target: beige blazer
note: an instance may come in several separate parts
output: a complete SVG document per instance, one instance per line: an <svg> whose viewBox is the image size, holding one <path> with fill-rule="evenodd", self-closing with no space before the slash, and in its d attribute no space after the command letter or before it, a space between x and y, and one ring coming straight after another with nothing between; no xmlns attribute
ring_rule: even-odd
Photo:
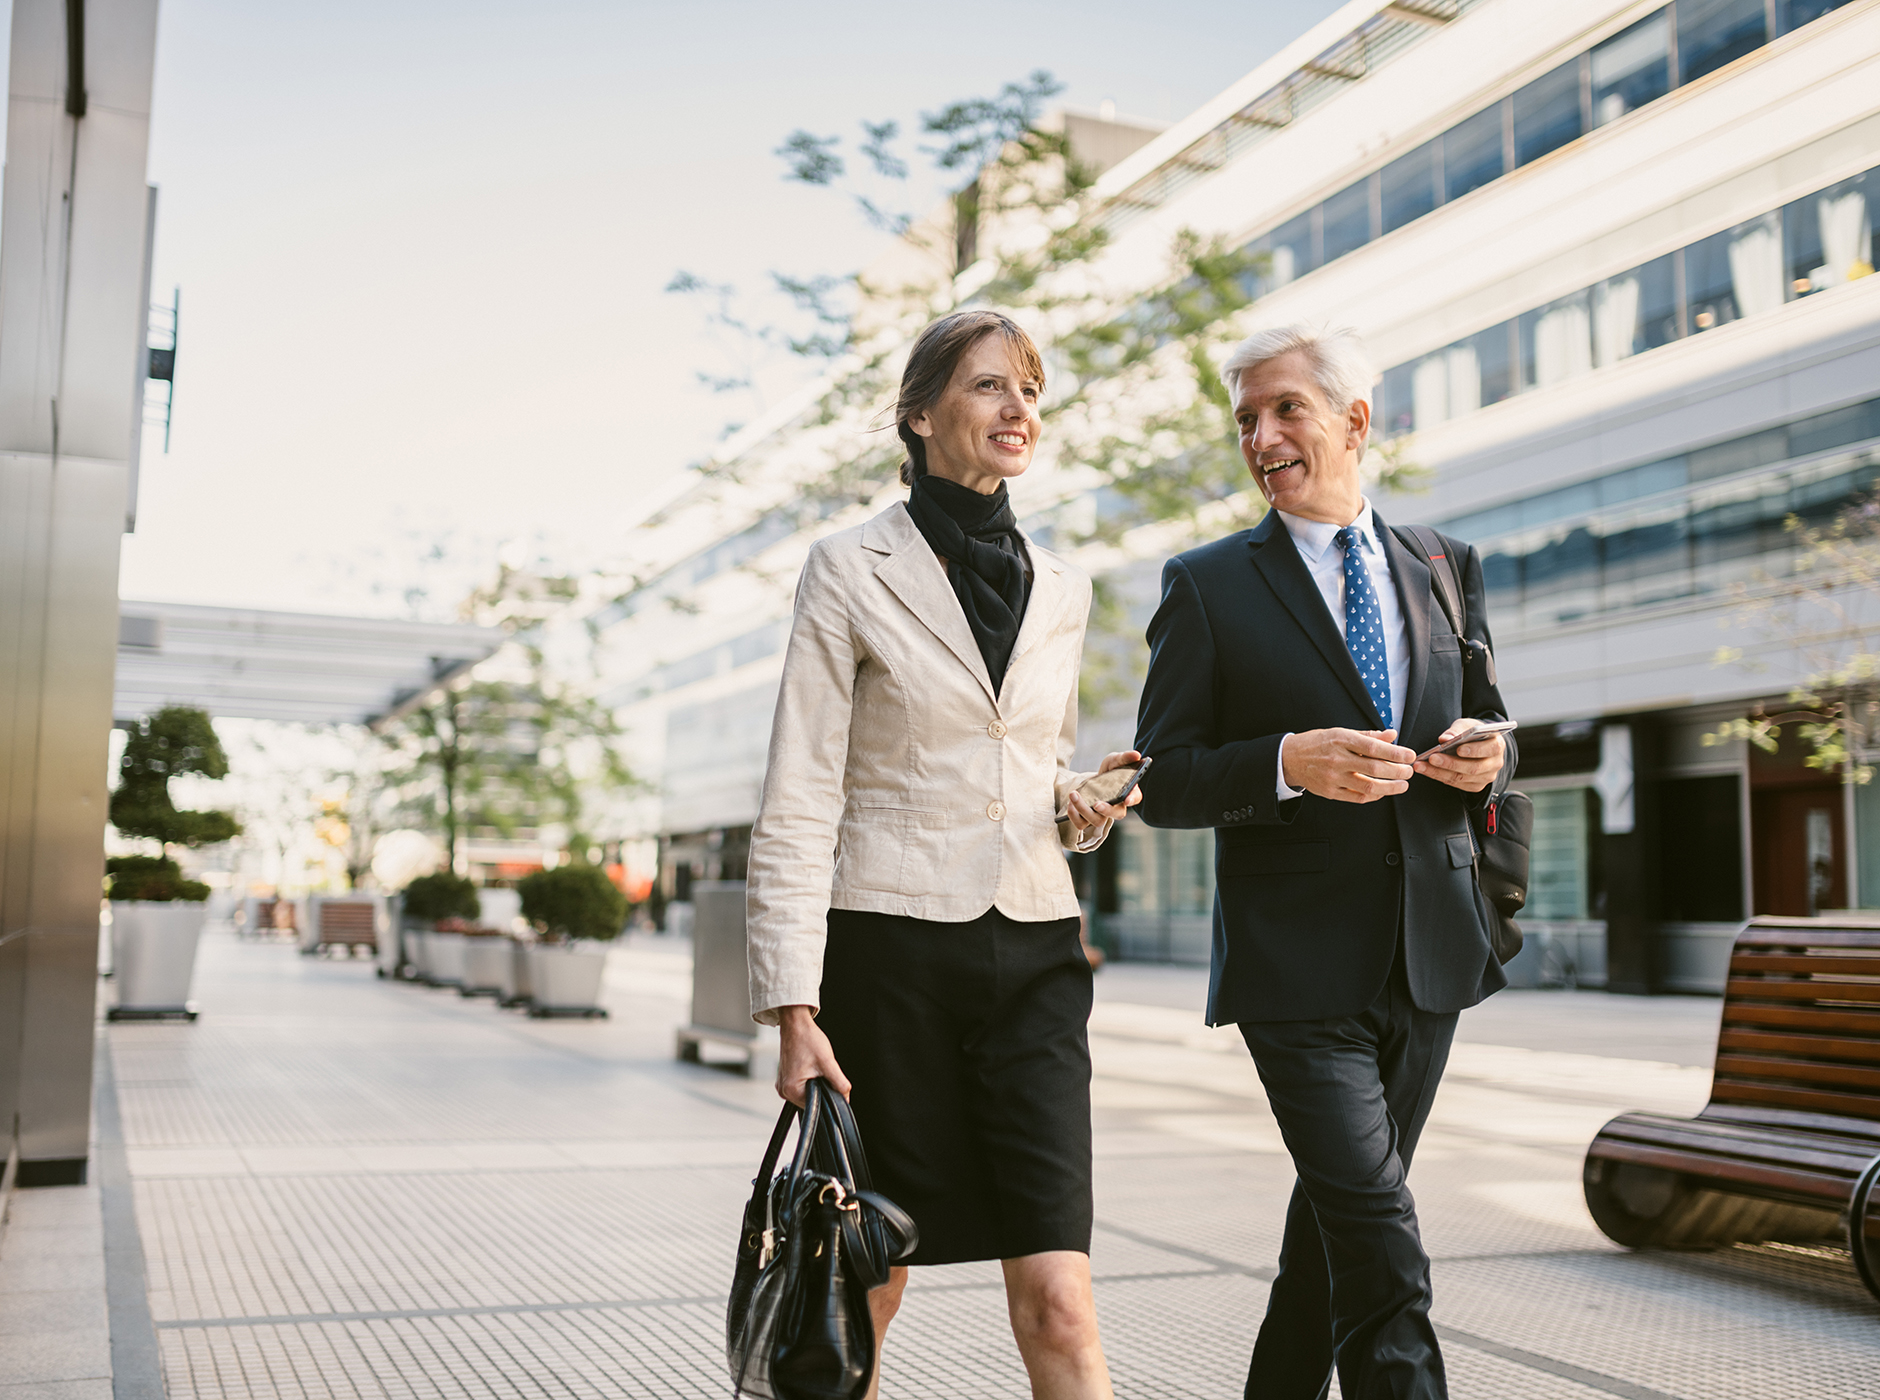
<svg viewBox="0 0 1880 1400"><path fill-rule="evenodd" d="M1026 611L999 697L942 565L901 502L866 523L818 541L803 567L770 743L767 772L749 857L747 919L752 1016L775 1024L780 1006L819 1003L828 909L872 911L946 922L966 922L995 907L1016 920L1045 921L1079 914L1063 849L1074 839L1070 825L1055 820L1071 787L1085 776L1067 766L1075 748L1078 674L1092 586L1086 576L1026 539L1034 576ZM1107 823L1077 849L1094 849L1107 833Z"/></svg>

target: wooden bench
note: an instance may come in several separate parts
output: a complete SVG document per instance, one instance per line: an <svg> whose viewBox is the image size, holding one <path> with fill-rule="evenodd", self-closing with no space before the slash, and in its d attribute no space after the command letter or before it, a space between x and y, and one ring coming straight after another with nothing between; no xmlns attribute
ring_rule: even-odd
<svg viewBox="0 0 1880 1400"><path fill-rule="evenodd" d="M1710 1101L1694 1120L1636 1111L1613 1119L1588 1148L1582 1177L1589 1210L1602 1231L1623 1246L1691 1246L1764 1241L1808 1242L1844 1235L1864 1284L1880 1299L1880 1206L1866 1208L1880 1174L1880 918L1849 916L1810 919L1763 916L1752 920L1737 938L1730 962Z"/></svg>
<svg viewBox="0 0 1880 1400"><path fill-rule="evenodd" d="M313 920L315 931L309 951L316 951L331 946L347 948L349 954L357 947L377 950L377 902L369 896L362 898L332 897L317 897L313 902Z"/></svg>

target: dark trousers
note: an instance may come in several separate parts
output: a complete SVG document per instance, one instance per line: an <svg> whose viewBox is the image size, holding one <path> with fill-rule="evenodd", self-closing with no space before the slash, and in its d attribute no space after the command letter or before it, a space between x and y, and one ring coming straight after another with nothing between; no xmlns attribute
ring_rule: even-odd
<svg viewBox="0 0 1880 1400"><path fill-rule="evenodd" d="M1246 1400L1320 1400L1329 1390L1334 1363L1345 1400L1439 1400L1447 1394L1443 1363L1429 1315L1431 1276L1405 1174L1444 1070L1458 1014L1421 1012L1411 1001L1400 958L1384 990L1361 1015L1312 1021L1240 1024L1298 1175L1287 1216L1279 1266L1250 1365Z"/></svg>

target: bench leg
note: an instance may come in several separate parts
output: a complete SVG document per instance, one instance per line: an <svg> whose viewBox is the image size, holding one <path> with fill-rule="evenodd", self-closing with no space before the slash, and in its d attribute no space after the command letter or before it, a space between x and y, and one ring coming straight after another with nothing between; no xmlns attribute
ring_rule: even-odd
<svg viewBox="0 0 1880 1400"><path fill-rule="evenodd" d="M1851 1256L1862 1282L1876 1299L1880 1299L1880 1250L1876 1250L1867 1232L1870 1199L1880 1180L1880 1155L1865 1167L1856 1183L1848 1211L1848 1239Z"/></svg>

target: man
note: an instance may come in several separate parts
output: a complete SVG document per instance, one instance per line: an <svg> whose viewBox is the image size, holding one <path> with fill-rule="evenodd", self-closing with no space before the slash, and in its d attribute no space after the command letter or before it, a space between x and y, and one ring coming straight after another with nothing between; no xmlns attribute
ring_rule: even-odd
<svg viewBox="0 0 1880 1400"><path fill-rule="evenodd" d="M1239 1024L1298 1172L1275 1278L1248 1374L1248 1400L1310 1400L1327 1394L1334 1365L1346 1400L1446 1395L1442 1357L1430 1322L1429 1268L1405 1175L1446 1061L1459 1011L1505 985L1473 883L1470 809L1482 803L1510 748L1497 735L1424 760L1419 753L1504 711L1486 654L1460 642L1432 593L1431 566L1398 539L1361 494L1373 372L1353 332L1292 326L1252 335L1223 366L1246 463L1271 509L1259 525L1174 558L1165 567L1135 745L1156 762L1140 810L1150 826L1215 828L1218 866L1208 1024ZM1473 547L1449 543L1464 589L1467 637L1488 647L1482 569Z"/></svg>

